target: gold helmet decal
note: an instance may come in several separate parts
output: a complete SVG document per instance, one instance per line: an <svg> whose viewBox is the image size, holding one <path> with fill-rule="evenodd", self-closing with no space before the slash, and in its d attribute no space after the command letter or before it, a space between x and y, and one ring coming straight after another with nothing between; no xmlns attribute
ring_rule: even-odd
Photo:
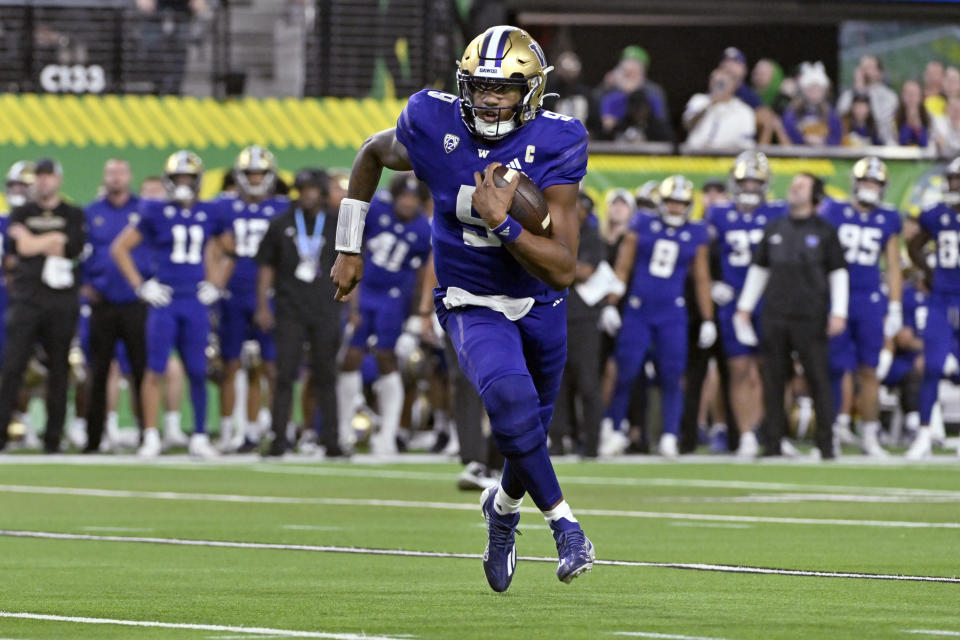
<svg viewBox="0 0 960 640"><path fill-rule="evenodd" d="M671 226L679 226L686 221L692 208L694 200L694 185L690 180L681 175L672 175L662 181L657 191L659 198L660 211L664 221ZM682 213L677 213L668 206L670 202L682 203L684 207Z"/></svg>
<svg viewBox="0 0 960 640"><path fill-rule="evenodd" d="M470 42L458 64L457 76L459 89L461 110L464 122L471 133L487 139L500 139L517 128L533 120L539 112L544 95L547 73L553 69L547 65L542 48L525 30L511 26L496 26L488 29ZM504 88L518 88L521 96L517 104L506 107L486 107L474 104L474 92L483 88L497 89ZM489 122L480 117L478 111L501 113L506 110L513 112L510 118Z"/></svg>
<svg viewBox="0 0 960 640"><path fill-rule="evenodd" d="M194 201L198 197L204 166L198 155L190 151L180 150L170 155L164 165L162 180L169 196L172 200L183 203ZM189 176L189 180L183 181L181 176Z"/></svg>
<svg viewBox="0 0 960 640"><path fill-rule="evenodd" d="M767 187L771 174L767 157L763 152L748 150L742 152L737 156L731 169L728 187L733 196L734 203L742 212L751 212L762 203L766 195ZM758 184L748 186L743 183L748 180L754 181Z"/></svg>
<svg viewBox="0 0 960 640"><path fill-rule="evenodd" d="M888 172L885 163L875 156L869 156L857 161L852 170L852 189L854 200L865 206L875 206L881 202L886 186L888 178ZM879 184L879 190L862 184L865 180Z"/></svg>
<svg viewBox="0 0 960 640"><path fill-rule="evenodd" d="M277 165L274 155L266 148L256 145L252 145L243 149L238 156L234 164L234 174L242 195L246 196L263 197L272 193L275 185ZM251 183L249 174L262 174L262 179L255 185Z"/></svg>

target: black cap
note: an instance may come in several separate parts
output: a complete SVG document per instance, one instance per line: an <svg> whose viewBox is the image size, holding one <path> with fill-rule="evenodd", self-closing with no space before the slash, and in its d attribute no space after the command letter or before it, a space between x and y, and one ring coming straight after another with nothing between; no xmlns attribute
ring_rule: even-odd
<svg viewBox="0 0 960 640"><path fill-rule="evenodd" d="M709 180L702 185L702 191L714 190L722 192L726 192L726 184L721 180Z"/></svg>
<svg viewBox="0 0 960 640"><path fill-rule="evenodd" d="M59 162L51 158L45 157L36 161L34 169L34 173L37 174L44 173L49 174L62 175L62 168Z"/></svg>
<svg viewBox="0 0 960 640"><path fill-rule="evenodd" d="M328 190L329 180L328 174L322 169L314 168L304 168L297 173L295 179L294 186L298 191L310 186L318 188L325 192Z"/></svg>

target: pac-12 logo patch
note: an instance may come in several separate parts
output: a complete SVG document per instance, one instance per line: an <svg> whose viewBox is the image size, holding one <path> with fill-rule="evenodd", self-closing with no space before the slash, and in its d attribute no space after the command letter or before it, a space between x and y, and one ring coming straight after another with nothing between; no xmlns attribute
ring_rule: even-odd
<svg viewBox="0 0 960 640"><path fill-rule="evenodd" d="M450 153L456 149L461 139L457 136L449 133L444 136L443 142L443 147L446 153Z"/></svg>

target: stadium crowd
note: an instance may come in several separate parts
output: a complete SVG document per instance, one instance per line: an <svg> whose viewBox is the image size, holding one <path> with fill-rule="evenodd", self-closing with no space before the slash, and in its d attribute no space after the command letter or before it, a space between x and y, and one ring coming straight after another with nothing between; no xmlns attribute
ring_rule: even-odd
<svg viewBox="0 0 960 640"><path fill-rule="evenodd" d="M146 458L183 446L198 459L251 450L279 456L292 447L337 458L364 446L377 455L412 449L462 456L465 488L492 483L499 465L483 432L482 407L464 383L434 314L429 191L411 174L397 173L373 201L365 233L365 278L358 293L341 306L328 289L331 341L309 341L330 370L314 364L299 377L322 376L325 383L304 379L300 424L286 418L270 432L271 413L289 417L290 392L276 409L277 368L297 373L305 336L293 337L293 364L277 364L278 291L294 282L330 284L323 268L324 218L334 220L348 180L347 172L306 169L297 174L292 202L270 151L256 146L243 149L214 201L197 201L204 168L199 156L182 150L169 158L161 175L143 178L135 195L131 167L121 158L106 163L100 197L85 207L85 249L69 252L70 241L33 222L60 210L61 167L53 159L16 163L6 175L6 198L13 211L0 217L3 232L6 330L18 343L5 345L0 396L15 399L0 445L38 449L41 442L24 411L30 395L46 386L48 418L43 445L47 452L137 450ZM780 242L769 225L806 207L831 224L843 253L844 284L838 289L830 272L829 372L834 438L814 454L830 458L841 444L857 445L869 456L886 457L886 445L912 444L906 456L925 459L945 434L935 411L939 380L958 380L956 306L951 303L960 197L960 158L947 165L942 202L903 225L900 213L883 202L888 169L874 156L854 165L849 202L833 201L798 175L784 201L772 199L769 162L761 152L744 151L732 163L728 180L703 184L704 221L690 220L696 187L682 175L607 194L605 219L601 222L586 191L580 195L581 244L576 283L570 292L568 365L551 433L551 453L606 457L654 450L671 458L707 443L713 452L732 451L745 460L767 455L798 455L792 438L764 438L764 316L757 283ZM44 294L65 292L79 307L69 358L43 331L24 335L22 309L36 308ZM814 391L804 381L804 366L787 358L785 403L792 408L791 435L802 440L812 428ZM66 396L66 386L51 383L53 372L68 365L75 388L75 412L62 445L63 411L49 412L53 393ZM208 380L220 385L219 442L211 443L205 426ZM117 405L120 385L129 386L140 429L120 429ZM188 438L181 429L180 396L186 379L193 407L193 434ZM896 424L880 426L879 396L899 398Z"/></svg>
<svg viewBox="0 0 960 640"><path fill-rule="evenodd" d="M718 64L706 80L705 90L687 99L682 117L683 132L674 131L667 96L662 87L648 76L652 58L641 46L626 46L616 67L608 72L599 86L591 89L580 80L581 64L575 52L567 51L557 56L556 73L551 86L562 96L551 108L584 121L594 139L624 142L683 142L689 150L733 150L768 144L814 146L913 146L951 157L960 151L960 68L929 60L918 77L905 80L898 89L888 85L880 58L864 54L854 70L852 86L840 88L828 76L822 62L803 62L790 73L772 59L758 59L751 69L744 54L734 46L723 50Z"/></svg>

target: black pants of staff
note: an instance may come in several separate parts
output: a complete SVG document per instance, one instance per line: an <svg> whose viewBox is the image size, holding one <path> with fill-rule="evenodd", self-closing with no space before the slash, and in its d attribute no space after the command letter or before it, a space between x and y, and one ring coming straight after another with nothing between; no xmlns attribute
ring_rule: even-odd
<svg viewBox="0 0 960 640"><path fill-rule="evenodd" d="M91 383L87 418L88 440L86 451L95 453L99 450L107 408L107 384L117 342L123 341L131 368L134 386L133 401L139 426L143 424L139 392L141 388L146 364L146 343L145 330L147 307L144 303L115 304L101 302L92 305L89 332Z"/></svg>
<svg viewBox="0 0 960 640"><path fill-rule="evenodd" d="M46 452L58 452L65 419L69 370L69 355L70 345L77 326L78 306L39 307L24 301L11 304L8 311L6 329L6 341L0 378L0 448L6 444L8 426L20 391L24 373L37 343L43 347L46 355L47 376L46 387L46 403L47 421L44 439Z"/></svg>
<svg viewBox="0 0 960 640"><path fill-rule="evenodd" d="M462 463L478 462L496 470L503 465L503 460L491 438L484 434L482 425L484 408L480 396L471 382L460 368L456 353L449 336L444 332L445 352L452 390L452 402L451 413L456 426L460 450L459 455Z"/></svg>
<svg viewBox="0 0 960 640"><path fill-rule="evenodd" d="M727 425L728 448L735 451L739 444L739 431L731 406L729 390L729 371L719 335L713 346L707 349L701 349L697 344L699 337L699 322L695 326L692 322L688 338L689 347L685 380L685 391L683 412L680 428L680 453L691 453L696 450L698 443L698 426L697 422L700 406L702 388L708 372L710 358L716 359L720 381L719 391L724 399L725 420Z"/></svg>
<svg viewBox="0 0 960 640"><path fill-rule="evenodd" d="M574 435L574 426L577 422L575 400L579 397L582 411L582 422L578 425L582 443L582 454L586 457L596 457L598 451L599 427L603 411L601 385L601 379L597 372L600 368L601 346L600 334L595 318L588 317L568 322L567 360L550 429L551 442L555 444L557 439Z"/></svg>
<svg viewBox="0 0 960 640"><path fill-rule="evenodd" d="M337 355L341 340L339 322L335 319L321 317L305 320L294 314L277 311L275 333L277 377L272 407L272 429L275 437L272 451L276 452L290 445L286 437L286 428L292 409L293 389L299 373L305 343L309 344L309 365L313 390L303 389L304 393L314 393L315 405L321 416L323 427L320 441L329 451L339 450L338 421L338 407L336 395Z"/></svg>
<svg viewBox="0 0 960 640"><path fill-rule="evenodd" d="M795 351L803 368L813 401L816 418L816 443L824 458L833 458L832 434L833 404L829 380L829 370L826 328L826 320L798 320L769 315L763 315L763 351L766 361L763 371L766 434L764 439L766 455L780 455L780 439L787 433L787 417L784 402L786 384L792 371L791 353Z"/></svg>

